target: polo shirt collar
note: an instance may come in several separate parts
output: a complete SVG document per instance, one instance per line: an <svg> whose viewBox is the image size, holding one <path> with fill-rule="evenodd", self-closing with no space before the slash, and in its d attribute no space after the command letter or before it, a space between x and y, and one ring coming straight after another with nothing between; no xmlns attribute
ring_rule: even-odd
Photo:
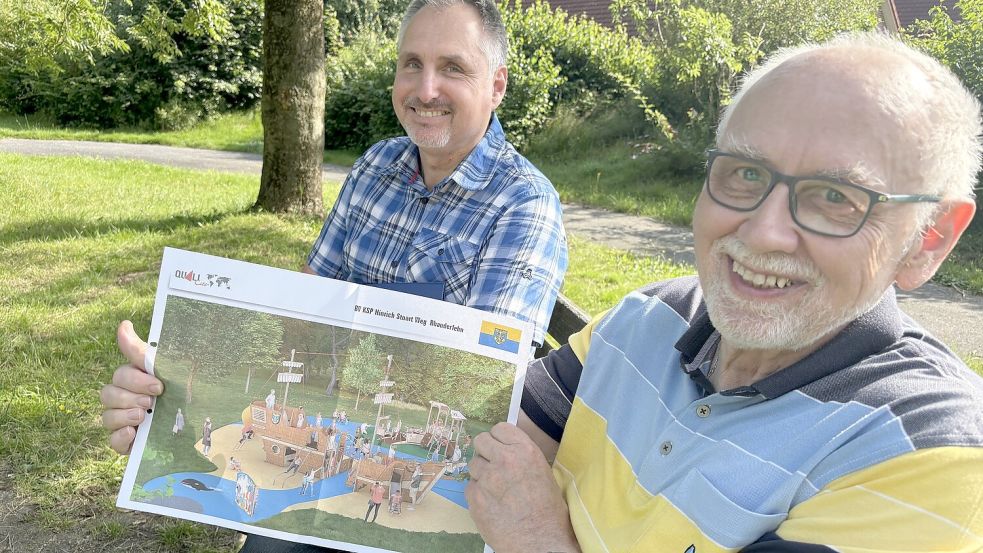
<svg viewBox="0 0 983 553"><path fill-rule="evenodd" d="M873 308L850 323L834 337L816 351L790 366L776 372L750 386L731 391L739 395L760 394L769 399L783 395L845 368L855 365L865 358L884 350L899 340L903 333L902 316L897 304L894 286L887 289L880 300ZM715 331L704 304L701 305L687 332L680 337L675 346L681 353L681 363L684 367L695 359L706 341Z"/></svg>

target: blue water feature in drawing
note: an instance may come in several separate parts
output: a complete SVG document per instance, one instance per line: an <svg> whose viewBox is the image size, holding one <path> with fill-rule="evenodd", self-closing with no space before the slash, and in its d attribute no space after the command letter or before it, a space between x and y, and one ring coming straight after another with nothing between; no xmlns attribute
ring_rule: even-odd
<svg viewBox="0 0 983 553"><path fill-rule="evenodd" d="M342 473L329 478L317 481L306 495L301 495L300 476L295 487L282 489L259 489L258 498L254 512L251 517L235 503L235 481L222 478L209 474L183 472L169 475L173 480L172 486L173 496L189 499L201 505L205 514L229 520L244 522L253 522L265 519L280 513L290 506L300 503L333 497L351 492L351 488L345 485L346 473ZM144 489L151 492L166 487L168 477L160 477L150 481L144 485ZM199 482L208 488L202 488L195 484L189 485L181 482L185 480Z"/></svg>
<svg viewBox="0 0 983 553"><path fill-rule="evenodd" d="M282 489L272 489L260 488L253 516L249 516L235 501L236 482L206 473L182 472L169 475L173 480L171 485L173 496L187 499L201 505L201 512L228 520L250 523L262 520L280 513L295 504L334 497L351 492L351 488L346 485L347 472L316 481L306 495L300 495L302 474L290 479L298 481L294 487ZM437 483L432 491L462 507L467 508L464 492L466 481L444 479ZM156 478L145 484L144 489L150 493L167 487L167 476Z"/></svg>

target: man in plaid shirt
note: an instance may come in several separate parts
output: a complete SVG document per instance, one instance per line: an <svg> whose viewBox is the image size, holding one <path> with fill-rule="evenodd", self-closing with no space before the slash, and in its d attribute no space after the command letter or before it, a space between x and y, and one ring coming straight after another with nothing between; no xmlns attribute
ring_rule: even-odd
<svg viewBox="0 0 983 553"><path fill-rule="evenodd" d="M507 39L500 15L492 2L468 1L436 3L419 0L409 6L400 33L397 69L392 96L394 109L408 136L386 140L371 147L355 164L308 258L307 272L360 283L422 282L443 284L443 300L516 317L535 325L533 341L541 344L568 260L558 196L548 179L507 142L494 110L501 102L507 86Z"/></svg>
<svg viewBox="0 0 983 553"><path fill-rule="evenodd" d="M304 272L361 283L436 283L442 285L444 300L530 321L535 328L533 343L541 343L568 262L558 195L547 178L508 143L494 111L504 98L508 74L505 64L508 42L499 11L492 0L413 0L407 9L399 35L399 55L392 96L395 113L409 136L376 143L355 163L304 267ZM162 383L142 370L144 344L125 320L117 331L121 350L132 362L117 369L113 382L102 389L103 425L111 431L110 444L119 453L128 453L151 396L162 393ZM310 546L251 536L241 551L315 551Z"/></svg>

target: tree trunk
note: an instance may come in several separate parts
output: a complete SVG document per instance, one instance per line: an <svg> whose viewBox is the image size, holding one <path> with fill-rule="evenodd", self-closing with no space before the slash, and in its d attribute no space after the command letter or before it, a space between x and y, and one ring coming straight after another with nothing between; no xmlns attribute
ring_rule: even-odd
<svg viewBox="0 0 983 553"><path fill-rule="evenodd" d="M263 29L263 74L262 119L264 130L264 147L261 186L255 207L274 212L287 212L323 216L321 184L322 176L325 81L324 63L323 0L265 0Z"/></svg>
<svg viewBox="0 0 983 553"><path fill-rule="evenodd" d="M337 327L332 327L331 354L329 357L331 366L331 375L329 383L326 388L325 392L326 396L331 397L333 394L337 380L337 370L339 364L337 358Z"/></svg>
<svg viewBox="0 0 983 553"><path fill-rule="evenodd" d="M192 361L192 364L189 370L188 376L186 382L186 392L185 403L190 405L192 398L192 388L195 376L199 368L199 362L195 361Z"/></svg>

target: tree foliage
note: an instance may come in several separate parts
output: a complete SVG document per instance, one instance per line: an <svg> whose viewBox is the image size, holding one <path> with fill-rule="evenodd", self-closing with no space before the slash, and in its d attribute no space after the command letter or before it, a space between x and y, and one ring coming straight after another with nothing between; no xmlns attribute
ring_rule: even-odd
<svg viewBox="0 0 983 553"><path fill-rule="evenodd" d="M369 32L389 38L395 38L401 21L402 14L407 4L407 0L324 0L326 50L332 54L365 32Z"/></svg>
<svg viewBox="0 0 983 553"><path fill-rule="evenodd" d="M931 9L929 19L917 21L905 32L909 41L937 59L950 68L983 104L983 0L960 0L955 5L961 16L959 21L955 21L942 4ZM978 206L983 208L983 195L978 192L976 200ZM983 185L983 173L977 176L978 184ZM981 221L978 215L975 220Z"/></svg>
<svg viewBox="0 0 983 553"><path fill-rule="evenodd" d="M961 0L955 4L961 15L959 22L955 21L945 7L941 5L931 8L929 19L917 21L905 32L910 41L949 67L983 103L983 0Z"/></svg>
<svg viewBox="0 0 983 553"><path fill-rule="evenodd" d="M21 52L13 58L0 52L0 106L19 114L40 112L65 125L107 127L134 126L163 129L184 127L219 111L253 105L260 96L260 0L100 0L31 0L29 5L46 7L47 12L5 7L8 12L18 10L24 21L1 20L0 27L1 52ZM67 47L26 46L17 51L7 40L8 30L33 26L46 28ZM90 30L73 32L73 25L54 26L43 22L64 14L66 22L79 21L78 26ZM66 6L75 6L71 18L61 12Z"/></svg>
<svg viewBox="0 0 983 553"><path fill-rule="evenodd" d="M349 355L344 367L341 379L342 386L356 392L356 411L362 394L378 391L380 382L384 375L384 368L386 364L386 354L379 348L378 337L374 334L368 334L361 337L356 345L349 350Z"/></svg>
<svg viewBox="0 0 983 553"><path fill-rule="evenodd" d="M661 146L655 150L681 172L690 172L701 166L703 151L711 141L720 110L730 101L738 76L752 67L764 56L777 48L826 39L837 32L870 29L877 25L880 2L876 0L752 0L745 2L733 2L726 0L614 0L611 5L612 15L622 29L633 28L658 59L658 74L637 91L636 98L654 127L654 134L663 138Z"/></svg>
<svg viewBox="0 0 983 553"><path fill-rule="evenodd" d="M170 296L167 303L158 349L158 356L163 359L182 360L188 364L189 370L186 386L186 402L191 402L194 379L218 380L243 367L276 366L280 359L283 336L283 326L279 318L268 314L174 296Z"/></svg>
<svg viewBox="0 0 983 553"><path fill-rule="evenodd" d="M91 62L95 56L114 51L127 51L127 44L116 34L114 25L106 15L109 1L105 0L5 0L0 3L0 67L15 63L31 70L57 67L57 60L72 57L82 58Z"/></svg>

